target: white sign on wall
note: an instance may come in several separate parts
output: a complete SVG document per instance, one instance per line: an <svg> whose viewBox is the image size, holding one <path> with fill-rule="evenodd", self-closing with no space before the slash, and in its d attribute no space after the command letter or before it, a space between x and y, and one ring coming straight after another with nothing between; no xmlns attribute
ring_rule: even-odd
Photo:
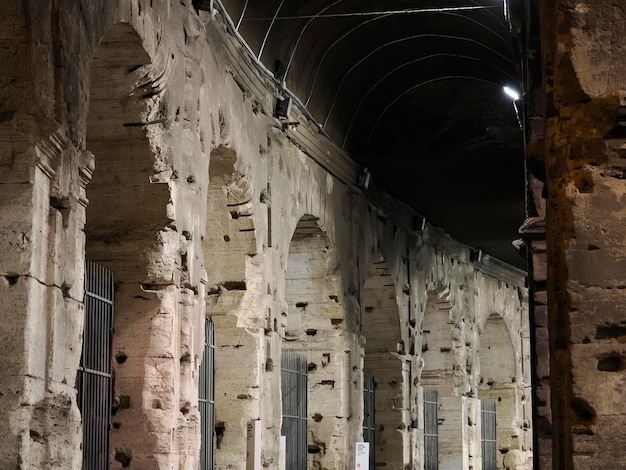
<svg viewBox="0 0 626 470"><path fill-rule="evenodd" d="M246 470L261 470L262 466L261 465L261 431L262 429L260 420L248 421L247 428Z"/></svg>
<svg viewBox="0 0 626 470"><path fill-rule="evenodd" d="M355 470L369 470L369 443L365 442L356 442Z"/></svg>
<svg viewBox="0 0 626 470"><path fill-rule="evenodd" d="M280 462L279 469L282 470L287 470L286 467L286 436L280 436Z"/></svg>

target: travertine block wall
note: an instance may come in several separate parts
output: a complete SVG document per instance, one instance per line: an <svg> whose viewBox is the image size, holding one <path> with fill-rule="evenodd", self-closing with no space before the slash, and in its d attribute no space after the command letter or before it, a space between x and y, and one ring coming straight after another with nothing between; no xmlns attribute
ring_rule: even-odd
<svg viewBox="0 0 626 470"><path fill-rule="evenodd" d="M444 329L450 345L443 363L451 378L446 398L476 403L480 373L479 339L482 326L494 312L506 323L516 362L528 365L526 295L521 274L496 262L471 263L469 249L429 224L416 231L412 213L385 194L370 193L356 185L358 168L301 116L297 130L286 129L271 115L277 91L272 81L256 70L218 16L196 11L188 0L146 0L41 6L1 1L7 15L0 19L0 59L16 67L0 74L0 248L7 254L0 262L0 306L8 319L0 327L3 358L0 362L0 461L26 468L81 468L81 434L75 387L82 331L83 260L86 254L112 270L117 283L114 352L116 409L111 436L111 468L197 469L200 442L197 385L205 315L213 317L216 334L216 469L244 469L247 422L260 418L263 430L262 464L267 468L278 469L281 425L280 358L283 347L304 351L313 370L310 376L311 465L327 469L352 468L355 442L362 439L362 369L378 367L367 355L386 354L377 364L394 364L381 376L380 400L387 400L394 428L384 430L394 454L388 468L421 468L423 423L421 403L422 371L436 369L422 352L424 316L433 295L446 303ZM369 303L382 293L391 329L368 328ZM481 446L476 434L460 430L455 444L468 466ZM366 300L370 267L385 259L385 288ZM529 468L528 427L519 426L521 458L515 469ZM347 169L341 176L316 163L320 156L341 162ZM516 387L528 385L527 366L515 368ZM300 235L318 237L306 250L297 250ZM523 416L526 398L517 398L515 416Z"/></svg>
<svg viewBox="0 0 626 470"><path fill-rule="evenodd" d="M553 464L544 468L574 469L593 468L624 468L626 460L624 421L624 337L624 261L623 196L625 192L623 114L626 104L623 98L626 85L623 41L625 12L623 5L600 0L582 2L551 1L540 4L544 75L543 93L537 93L545 99L545 137L534 144L546 172L546 195L547 321L550 338L550 396L544 389L542 395L552 399L547 407L552 421L544 420L543 425L551 425L553 448ZM538 335L542 330L542 323L538 322ZM545 375L546 364L539 364Z"/></svg>

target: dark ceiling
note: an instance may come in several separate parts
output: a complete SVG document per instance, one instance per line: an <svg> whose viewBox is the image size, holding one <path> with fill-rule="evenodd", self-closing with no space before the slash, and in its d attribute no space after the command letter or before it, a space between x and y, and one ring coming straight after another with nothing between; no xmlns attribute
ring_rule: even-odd
<svg viewBox="0 0 626 470"><path fill-rule="evenodd" d="M285 85L305 106L326 133L358 162L368 167L376 184L400 199L457 238L513 265L523 268L524 260L511 245L525 217L524 196L523 134L513 101L501 91L505 84L520 91L521 73L519 43L516 37L513 0L224 0L223 4L238 32L266 67L284 78Z"/></svg>

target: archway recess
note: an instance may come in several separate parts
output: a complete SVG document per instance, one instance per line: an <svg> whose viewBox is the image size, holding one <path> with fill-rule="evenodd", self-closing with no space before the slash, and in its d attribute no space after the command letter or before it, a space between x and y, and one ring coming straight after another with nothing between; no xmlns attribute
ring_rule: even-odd
<svg viewBox="0 0 626 470"><path fill-rule="evenodd" d="M215 342L215 467L221 468L236 460L245 460L246 446L246 426L248 421L258 418L261 398L264 392L261 385L261 377L278 382L278 371L272 372L271 368L261 368L258 356L265 333L257 328L246 328L251 324L250 314L257 316L261 305L255 304L253 312L244 307L249 291L247 267L251 258L256 255L255 201L254 188L249 178L239 167L239 154L232 148L221 145L211 150L208 168L209 185L207 193L206 224L201 243L207 282L206 312L214 324ZM271 318L266 317L264 325L272 324Z"/></svg>
<svg viewBox="0 0 626 470"><path fill-rule="evenodd" d="M521 399L518 392L517 370L514 350L509 331L503 318L498 313L493 313L487 319L480 336L480 348L478 352L480 364L480 377L478 387L478 399L496 402L496 437L497 461L498 469L512 468L505 464L504 460L507 453L520 450L520 430L516 427L517 417L517 408L516 403Z"/></svg>
<svg viewBox="0 0 626 470"><path fill-rule="evenodd" d="M335 275L336 258L327 235L319 226L317 217L305 215L298 222L290 244L285 279L285 297L288 307L283 349L302 353L308 361L308 425L307 438L308 468L344 468L347 459L346 450L349 386L347 376L351 367L346 343L340 283Z"/></svg>
<svg viewBox="0 0 626 470"><path fill-rule="evenodd" d="M428 291L422 325L422 351L423 367L420 382L424 389L425 401L424 405L426 426L424 444L424 469L456 470L463 467L467 447L464 442L465 435L463 418L465 414L465 405L462 398L455 395L455 374L458 369L453 337L454 321L452 315L452 305L435 291Z"/></svg>
<svg viewBox="0 0 626 470"><path fill-rule="evenodd" d="M382 257L370 266L363 291L362 335L366 337L364 367L364 374L373 378L375 386L375 431L374 442L369 442L375 466L393 469L404 469L404 442L408 439L406 426L403 426L403 414L407 407L405 400L407 386L404 382L402 363L397 353L401 345L399 310L396 298L396 289L389 266Z"/></svg>
<svg viewBox="0 0 626 470"><path fill-rule="evenodd" d="M451 315L451 303L443 299L434 291L429 291L422 324L422 357L424 364L420 381L424 389L437 390L439 397L450 397L454 395L454 372L457 361L453 345L453 337L452 332L454 325Z"/></svg>
<svg viewBox="0 0 626 470"><path fill-rule="evenodd" d="M163 253L165 243L162 234L169 222L166 211L170 198L168 185L151 182L155 171L154 157L144 124L148 109L137 85L146 74L150 60L139 37L130 25L121 23L111 26L95 52L92 65L89 110L87 121L86 148L95 158L93 177L87 188L88 203L84 230L86 236L85 257L109 269L115 281L115 308L112 347L114 375L111 445L111 465L150 467L169 460L177 451L173 449L179 404L175 395L180 353L175 333L176 316L172 305L177 293L171 274L175 266L166 264ZM150 432L137 433L137 429L150 429Z"/></svg>

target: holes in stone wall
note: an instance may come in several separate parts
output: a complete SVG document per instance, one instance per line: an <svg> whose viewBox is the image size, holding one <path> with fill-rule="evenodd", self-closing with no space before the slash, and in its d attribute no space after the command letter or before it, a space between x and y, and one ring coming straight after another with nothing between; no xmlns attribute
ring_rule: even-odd
<svg viewBox="0 0 626 470"><path fill-rule="evenodd" d="M127 354L124 352L120 351L116 353L115 357L117 364L119 364L120 365L125 363L128 358Z"/></svg>
<svg viewBox="0 0 626 470"><path fill-rule="evenodd" d="M220 449L222 444L223 439L225 434L226 427L224 422L217 422L215 425L216 447L218 449Z"/></svg>
<svg viewBox="0 0 626 470"><path fill-rule="evenodd" d="M585 400L579 397L574 397L571 402L571 408L579 424L594 424L596 416L596 412L594 408Z"/></svg>
<svg viewBox="0 0 626 470"><path fill-rule="evenodd" d="M317 444L309 444L308 447L308 453L311 454L319 454L321 451L322 453L322 446L321 446Z"/></svg>
<svg viewBox="0 0 626 470"><path fill-rule="evenodd" d="M244 281L226 281L221 284L224 288L225 289L229 291L245 291L246 289L246 282Z"/></svg>
<svg viewBox="0 0 626 470"><path fill-rule="evenodd" d="M132 455L129 451L123 450L116 450L115 455L115 457L114 457L116 461L120 462L122 468L128 468L130 465L132 459Z"/></svg>
<svg viewBox="0 0 626 470"><path fill-rule="evenodd" d="M597 364L597 368L599 371L612 372L616 372L624 370L626 368L624 364L624 357L621 353L617 352L611 352L609 353L603 354L597 357L598 361Z"/></svg>
<svg viewBox="0 0 626 470"><path fill-rule="evenodd" d="M626 336L626 321L622 321L621 323L606 323L601 325L597 325L595 339L603 340L606 339L618 339Z"/></svg>

